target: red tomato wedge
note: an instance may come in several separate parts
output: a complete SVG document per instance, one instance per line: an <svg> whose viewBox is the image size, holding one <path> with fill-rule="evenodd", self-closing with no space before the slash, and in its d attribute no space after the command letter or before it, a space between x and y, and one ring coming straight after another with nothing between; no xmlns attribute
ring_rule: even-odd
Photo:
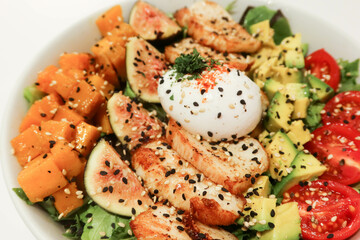
<svg viewBox="0 0 360 240"><path fill-rule="evenodd" d="M313 75L322 80L336 91L337 91L340 80L340 70L338 65L335 59L327 52L323 49L319 49L311 54L305 58L305 67L308 71L309 69Z"/></svg>
<svg viewBox="0 0 360 240"><path fill-rule="evenodd" d="M324 108L325 112L322 115L322 120L325 126L332 123L341 123L348 126L352 127L360 131L360 91L349 91L338 94L334 97L326 104Z"/></svg>
<svg viewBox="0 0 360 240"><path fill-rule="evenodd" d="M302 236L304 239L315 240L335 239L340 240L347 239L358 231L360 227L360 212L358 209L360 206L360 194L350 187L333 181L318 180L305 184L297 185L285 192L282 203L293 202L297 202L301 219Z"/></svg>
<svg viewBox="0 0 360 240"><path fill-rule="evenodd" d="M329 168L320 178L336 181L346 185L349 185L360 181L360 145L359 132L358 132L352 128L338 124L333 124L324 126L317 129L313 132L314 136L311 141L305 144L305 148L311 152L315 157Z"/></svg>

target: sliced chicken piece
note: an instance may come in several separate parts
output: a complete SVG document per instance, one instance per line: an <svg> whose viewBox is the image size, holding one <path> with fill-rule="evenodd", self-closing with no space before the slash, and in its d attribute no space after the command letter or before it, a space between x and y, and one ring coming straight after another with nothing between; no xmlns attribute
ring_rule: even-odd
<svg viewBox="0 0 360 240"><path fill-rule="evenodd" d="M262 145L255 138L247 137L229 142L214 143L202 140L200 136L194 136L184 129L174 120L170 118L167 131L167 137L168 141L176 152L184 159L193 165L207 177L215 183L222 185L235 195L239 195L251 185L254 183L257 177L268 169L269 163L268 157Z"/></svg>
<svg viewBox="0 0 360 240"><path fill-rule="evenodd" d="M203 224L200 222L193 219L189 216L184 215L183 220L183 224L184 222L185 226L186 231L191 238L195 240L204 240L202 239L211 240L238 240L238 238L232 234L223 229L218 227L210 226Z"/></svg>
<svg viewBox="0 0 360 240"><path fill-rule="evenodd" d="M137 216L134 220L130 222L130 226L135 236L139 240L167 240L171 239L178 240L191 240L191 239L185 230L185 226L182 222L182 216L175 211L175 208L170 208L161 204L157 204L150 209L144 212Z"/></svg>
<svg viewBox="0 0 360 240"><path fill-rule="evenodd" d="M208 240L237 240L237 238L232 234L218 227L213 227L205 225L198 221L192 219L188 213L183 211L178 211L173 207L169 207L160 203L158 203L150 209L140 214L132 221L130 223L131 228L135 236L140 240L151 240L174 239L181 240L179 239Z"/></svg>
<svg viewBox="0 0 360 240"><path fill-rule="evenodd" d="M220 61L219 62L228 64L228 65L233 67L242 71L246 69L249 64L252 63L252 59L249 57L246 58L242 55L238 53L228 53L226 52L222 53L211 48L207 47L195 42L192 38L185 38L179 42L169 46L165 47L165 57L170 63L174 64L176 58L183 54L189 54L193 52L193 49L196 49L202 57L207 58L215 59Z"/></svg>
<svg viewBox="0 0 360 240"><path fill-rule="evenodd" d="M207 1L200 1L195 3L189 8L184 8L177 11L174 15L176 20L182 27L187 26L189 35L199 43L213 48L222 52L245 52L252 53L257 51L261 46L261 42L253 37L239 24L235 22L227 11L215 2Z"/></svg>
<svg viewBox="0 0 360 240"><path fill-rule="evenodd" d="M144 182L144 186L156 197L162 199L166 199L174 206L182 210L189 211L197 219L203 223L209 225L231 225L239 216L240 212L243 208L244 202L243 198L236 197L221 186L216 185L190 164L182 159L166 142L154 141L142 146L133 153L132 158L132 164L137 174Z"/></svg>

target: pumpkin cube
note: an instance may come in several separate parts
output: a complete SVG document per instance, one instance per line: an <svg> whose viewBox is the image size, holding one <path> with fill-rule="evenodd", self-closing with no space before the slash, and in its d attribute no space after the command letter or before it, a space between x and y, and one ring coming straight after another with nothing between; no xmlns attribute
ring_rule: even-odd
<svg viewBox="0 0 360 240"><path fill-rule="evenodd" d="M75 134L76 130L75 131L76 126L73 124L68 122L51 120L50 121L44 122L41 125L42 134L43 134L45 138L49 141L53 141L64 140L70 142L75 138ZM54 144L55 143L50 143L51 145L50 146Z"/></svg>
<svg viewBox="0 0 360 240"><path fill-rule="evenodd" d="M21 166L25 166L29 162L41 154L49 152L49 143L45 137L42 134L38 126L33 125L28 128L16 137L11 140L11 144L14 151L14 155L15 155L18 161Z"/></svg>
<svg viewBox="0 0 360 240"><path fill-rule="evenodd" d="M63 141L59 141L49 150L52 154L55 163L62 172L66 177L66 178L70 180L74 177L80 174L83 168L83 163L79 157L79 153L72 149L74 148L69 145L69 143Z"/></svg>
<svg viewBox="0 0 360 240"><path fill-rule="evenodd" d="M85 158L91 152L98 139L100 136L100 131L95 127L91 125L84 122L82 122L76 127L75 148L78 152L80 152Z"/></svg>
<svg viewBox="0 0 360 240"><path fill-rule="evenodd" d="M31 202L38 202L43 201L44 198L50 195L67 185L68 182L53 160L51 154L45 154L35 159L29 164L19 173L18 177L18 181L21 187Z"/></svg>
<svg viewBox="0 0 360 240"><path fill-rule="evenodd" d="M26 129L32 125L34 125L39 126L43 121L47 121L51 119L52 119L55 114L58 107L63 103L60 97L56 94L51 94L49 95L44 97L40 100L36 101L30 108L23 120L20 126L20 132L22 132Z"/></svg>
<svg viewBox="0 0 360 240"><path fill-rule="evenodd" d="M100 93L96 91L93 87L86 82L85 81L81 81L78 85L78 87L71 92L70 97L66 99L68 100L65 105L69 106L75 110L81 115L85 117L86 119L90 119L93 117L100 106L104 101L104 97L102 97Z"/></svg>
<svg viewBox="0 0 360 240"><path fill-rule="evenodd" d="M98 54L100 55L95 55L96 65L96 70L99 74L99 76L103 78L116 87L118 87L120 86L117 74L109 59L108 59L106 55L102 54Z"/></svg>
<svg viewBox="0 0 360 240"><path fill-rule="evenodd" d="M84 118L75 111L76 110L69 109L69 106L59 106L57 110L53 119L54 120L59 121L63 121L73 123L74 125L78 125L80 122L84 121Z"/></svg>
<svg viewBox="0 0 360 240"><path fill-rule="evenodd" d="M87 71L90 67L90 63L91 55L86 53L65 53L61 55L59 60L59 64L62 70L65 71L72 69L85 70Z"/></svg>
<svg viewBox="0 0 360 240"><path fill-rule="evenodd" d="M96 23L103 37L107 35L107 32L111 31L114 27L123 21L122 10L121 6L119 5L115 5L117 6L112 7L96 20Z"/></svg>
<svg viewBox="0 0 360 240"><path fill-rule="evenodd" d="M73 76L70 76L66 74L62 71L58 71L54 76L53 80L54 80L53 84L55 84L53 86L57 93L65 99L68 99L70 96L73 90L77 88L78 85L80 80L76 80Z"/></svg>
<svg viewBox="0 0 360 240"><path fill-rule="evenodd" d="M88 83L94 87L99 93L107 99L109 99L113 94L115 89L113 85L99 76L97 75L92 75L88 77Z"/></svg>
<svg viewBox="0 0 360 240"><path fill-rule="evenodd" d="M60 215L64 217L77 208L82 206L83 204L83 192L78 190L75 182L72 182L67 185L63 188L52 194L55 200L54 205Z"/></svg>
<svg viewBox="0 0 360 240"><path fill-rule="evenodd" d="M64 217L77 208L82 206L83 204L83 192L78 190L75 182L72 182L67 185L63 188L52 194L55 200L54 205L60 215Z"/></svg>
<svg viewBox="0 0 360 240"><path fill-rule="evenodd" d="M94 117L93 120L95 124L95 126L100 127L101 127L101 131L107 134L109 134L113 133L113 131L110 123L108 114L107 113L107 104L105 103L103 103L100 107L98 111Z"/></svg>
<svg viewBox="0 0 360 240"><path fill-rule="evenodd" d="M54 79L53 79L56 73L59 69L55 66L53 65L51 65L47 67L42 71L38 73L37 82L35 83L38 89L46 93L56 93L56 92L53 86L55 82L54 83Z"/></svg>

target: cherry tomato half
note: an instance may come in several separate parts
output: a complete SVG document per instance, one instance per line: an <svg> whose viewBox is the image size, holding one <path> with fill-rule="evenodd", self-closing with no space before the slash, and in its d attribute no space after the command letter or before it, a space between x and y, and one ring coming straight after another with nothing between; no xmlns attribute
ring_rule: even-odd
<svg viewBox="0 0 360 240"><path fill-rule="evenodd" d="M317 129L313 132L314 136L311 141L305 144L305 148L311 152L314 156L326 166L328 167L327 171L319 178L326 179L336 181L346 185L349 185L360 181L360 139L358 139L359 133L352 128L338 124L330 124Z"/></svg>
<svg viewBox="0 0 360 240"><path fill-rule="evenodd" d="M343 92L339 94L334 97L325 105L324 110L325 111L322 115L322 120L325 126L332 123L341 123L348 126L352 127L360 131L360 91L346 91L348 92Z"/></svg>
<svg viewBox="0 0 360 240"><path fill-rule="evenodd" d="M347 239L358 231L360 227L360 212L358 209L360 206L360 194L350 187L333 181L318 180L316 181L310 182L293 187L283 194L284 197L282 203L293 202L297 202L301 221L302 238L310 240L318 240L333 239L340 240Z"/></svg>
<svg viewBox="0 0 360 240"><path fill-rule="evenodd" d="M338 65L335 59L327 52L323 49L319 49L311 54L305 58L305 67L308 71L309 69L313 75L322 80L326 83L336 91L337 91L340 80L340 70Z"/></svg>

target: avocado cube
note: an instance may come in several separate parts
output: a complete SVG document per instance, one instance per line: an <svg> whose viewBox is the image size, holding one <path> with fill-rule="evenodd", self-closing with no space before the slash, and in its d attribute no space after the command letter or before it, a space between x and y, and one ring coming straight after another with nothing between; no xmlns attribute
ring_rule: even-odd
<svg viewBox="0 0 360 240"><path fill-rule="evenodd" d="M308 75L308 81L311 87L311 89L314 94L314 96L313 94L315 100L319 100L321 102L326 102L331 98L334 96L334 90L327 84L318 78L312 75Z"/></svg>
<svg viewBox="0 0 360 240"><path fill-rule="evenodd" d="M301 181L304 181L312 179L321 175L328 169L311 154L307 154L302 151L300 151L296 156L291 165L292 169L293 169L291 173L285 177L278 183L274 187L274 194L279 197L286 191Z"/></svg>
<svg viewBox="0 0 360 240"><path fill-rule="evenodd" d="M272 178L280 181L284 177L288 175L291 164L298 152L294 145L294 144L286 134L280 131L279 131L271 138L271 143L266 147L266 151L270 157L270 165L269 170Z"/></svg>
<svg viewBox="0 0 360 240"><path fill-rule="evenodd" d="M262 47L259 52L256 53L253 57L253 59L255 59L253 64L252 64L250 72L252 72L256 69L266 61L267 61L269 57L272 57L273 51L273 49L269 47Z"/></svg>
<svg viewBox="0 0 360 240"><path fill-rule="evenodd" d="M284 85L279 82L274 80L275 79L269 79L265 81L264 86L264 90L269 100L271 100L275 94L275 93L279 91L280 92L284 89Z"/></svg>
<svg viewBox="0 0 360 240"><path fill-rule="evenodd" d="M257 39L263 43L263 45L267 45L272 47L276 45L275 44L273 40L274 31L271 27L270 29L270 22L269 20L265 20L258 23L254 24L250 26L250 33Z"/></svg>
<svg viewBox="0 0 360 240"><path fill-rule="evenodd" d="M301 228L300 223L301 221L298 208L298 204L295 202L289 202L291 203L282 204L276 208L276 214L275 219L273 223L274 228L272 230L264 232L258 240L296 240L300 239L301 232Z"/></svg>
<svg viewBox="0 0 360 240"><path fill-rule="evenodd" d="M271 184L268 176L260 176L252 186L245 192L242 194L246 197L253 198L258 198L267 197L270 195L271 189Z"/></svg>
<svg viewBox="0 0 360 240"><path fill-rule="evenodd" d="M271 70L275 73L274 76L272 76L274 80L278 81L283 84L290 83L302 83L303 81L303 75L301 71L300 71L296 68L290 68L283 66L273 66Z"/></svg>
<svg viewBox="0 0 360 240"><path fill-rule="evenodd" d="M270 58L261 64L254 72L254 78L262 80L264 82L269 78L273 76L274 72L272 70L272 66L276 65L277 59L275 58Z"/></svg>
<svg viewBox="0 0 360 240"><path fill-rule="evenodd" d="M289 133L288 131L287 135L291 140L293 142L297 145L298 149L301 150L303 149L303 145L309 141L311 140L311 134L309 130L309 129L306 128L302 120L296 120L291 123Z"/></svg>
<svg viewBox="0 0 360 240"><path fill-rule="evenodd" d="M244 216L238 220L238 224L244 225L244 226L250 228L248 229L259 231L263 231L270 230L271 228L268 223L273 223L275 219L274 218L276 214L275 210L276 208L276 203L277 199L275 198L269 199L271 198L253 198L244 206L244 210L243 212Z"/></svg>
<svg viewBox="0 0 360 240"><path fill-rule="evenodd" d="M287 52L285 54L285 63L286 67L293 68L304 68L305 64L304 57L302 53L301 49L299 50L287 50Z"/></svg>
<svg viewBox="0 0 360 240"><path fill-rule="evenodd" d="M300 49L301 51L301 35L302 34L298 33L292 36L287 37L283 39L280 45L284 50L296 50Z"/></svg>
<svg viewBox="0 0 360 240"><path fill-rule="evenodd" d="M258 137L258 139L265 148L267 146L269 141L271 140L271 136L269 132L266 130L262 130L264 131L260 133Z"/></svg>
<svg viewBox="0 0 360 240"><path fill-rule="evenodd" d="M310 103L310 90L307 84L303 83L289 83L285 85L285 88L284 93L289 95L291 100L294 100L294 110L292 115L292 119L299 119L306 118L307 114L307 109Z"/></svg>
<svg viewBox="0 0 360 240"><path fill-rule="evenodd" d="M291 101L284 95L279 92L277 92L272 99L268 109L267 114L265 121L265 126L267 130L271 132L275 132L281 129L288 131L289 129L290 116L294 109L294 107Z"/></svg>

